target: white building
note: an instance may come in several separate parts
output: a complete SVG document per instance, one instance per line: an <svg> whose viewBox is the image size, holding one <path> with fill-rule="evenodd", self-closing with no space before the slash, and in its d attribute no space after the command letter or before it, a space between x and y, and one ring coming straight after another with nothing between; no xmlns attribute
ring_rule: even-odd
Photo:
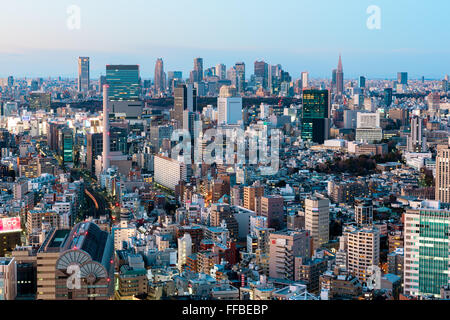
<svg viewBox="0 0 450 320"><path fill-rule="evenodd" d="M178 267L180 271L182 271L182 267L186 264L187 258L188 256L192 254L192 239L189 233L185 233L183 237L178 239Z"/></svg>
<svg viewBox="0 0 450 320"><path fill-rule="evenodd" d="M239 122L242 122L242 97L237 96L236 89L232 86L224 86L220 89L220 93L218 99L218 124L239 124Z"/></svg>
<svg viewBox="0 0 450 320"><path fill-rule="evenodd" d="M112 228L112 232L114 241L114 249L117 250L123 250L123 241L128 242L130 238L136 236L137 230L135 226L133 225L129 225L127 221L121 221L119 226L115 227Z"/></svg>
<svg viewBox="0 0 450 320"><path fill-rule="evenodd" d="M176 160L160 155L156 155L154 158L154 181L164 187L174 190L180 181L185 181L187 178L187 172L185 164Z"/></svg>
<svg viewBox="0 0 450 320"><path fill-rule="evenodd" d="M365 112L358 112L357 115L357 128L364 128L368 129L369 128L371 129L380 128L380 114L377 112L373 113Z"/></svg>

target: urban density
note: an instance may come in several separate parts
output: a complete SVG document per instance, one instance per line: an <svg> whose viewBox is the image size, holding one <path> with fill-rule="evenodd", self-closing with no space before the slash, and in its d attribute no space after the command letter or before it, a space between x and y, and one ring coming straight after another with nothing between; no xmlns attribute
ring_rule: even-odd
<svg viewBox="0 0 450 320"><path fill-rule="evenodd" d="M360 77L346 76L346 53L335 52L335 66L326 77L313 77L309 71L289 70L277 61L256 60L251 65L240 60L231 65L192 55L190 73L175 68L168 70L163 56L146 64L102 64L101 76L90 70L97 57L80 52L72 58L73 76L28 77L11 74L0 80L0 300L386 300L450 300L450 102L449 77L444 70L440 78L412 77L409 70L393 70L387 79L371 78L360 65Z"/></svg>

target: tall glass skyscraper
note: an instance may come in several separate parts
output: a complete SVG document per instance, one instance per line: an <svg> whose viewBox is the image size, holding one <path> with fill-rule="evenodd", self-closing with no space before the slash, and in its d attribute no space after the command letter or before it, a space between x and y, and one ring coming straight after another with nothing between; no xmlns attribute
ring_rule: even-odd
<svg viewBox="0 0 450 320"><path fill-rule="evenodd" d="M437 201L429 201L422 203L422 209L408 210L405 215L405 251L404 274L404 293L407 295L417 296L432 295L439 298L441 286L448 285L450 278L449 274L450 269L449 265L450 259L449 249L450 215L448 204L444 204Z"/></svg>
<svg viewBox="0 0 450 320"><path fill-rule="evenodd" d="M337 94L343 94L344 92L344 75L342 62L341 55L339 56L338 67L336 71L336 90Z"/></svg>
<svg viewBox="0 0 450 320"><path fill-rule="evenodd" d="M328 137L328 133L329 101L329 94L328 90L303 90L303 102L302 125L302 139L305 141L310 141L322 144Z"/></svg>
<svg viewBox="0 0 450 320"><path fill-rule="evenodd" d="M138 101L140 94L139 65L106 65L106 81L109 86L109 101Z"/></svg>
<svg viewBox="0 0 450 320"><path fill-rule="evenodd" d="M78 91L81 92L86 92L89 90L90 82L90 62L89 57L79 57L78 60Z"/></svg>

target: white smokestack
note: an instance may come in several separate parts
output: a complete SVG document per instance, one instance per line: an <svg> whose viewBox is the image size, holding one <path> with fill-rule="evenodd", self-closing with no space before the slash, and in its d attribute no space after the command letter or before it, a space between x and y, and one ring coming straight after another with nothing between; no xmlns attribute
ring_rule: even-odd
<svg viewBox="0 0 450 320"><path fill-rule="evenodd" d="M102 156L103 166L103 171L107 170L110 166L110 136L109 117L108 94L109 86L104 84L103 89L103 152Z"/></svg>

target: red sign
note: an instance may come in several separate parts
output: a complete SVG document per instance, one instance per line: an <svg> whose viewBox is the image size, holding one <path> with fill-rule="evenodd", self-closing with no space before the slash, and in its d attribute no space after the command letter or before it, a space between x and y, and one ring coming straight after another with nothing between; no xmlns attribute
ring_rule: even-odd
<svg viewBox="0 0 450 320"><path fill-rule="evenodd" d="M4 218L0 219L0 232L6 232L17 231L21 230L21 228L20 217L14 217L12 218Z"/></svg>

